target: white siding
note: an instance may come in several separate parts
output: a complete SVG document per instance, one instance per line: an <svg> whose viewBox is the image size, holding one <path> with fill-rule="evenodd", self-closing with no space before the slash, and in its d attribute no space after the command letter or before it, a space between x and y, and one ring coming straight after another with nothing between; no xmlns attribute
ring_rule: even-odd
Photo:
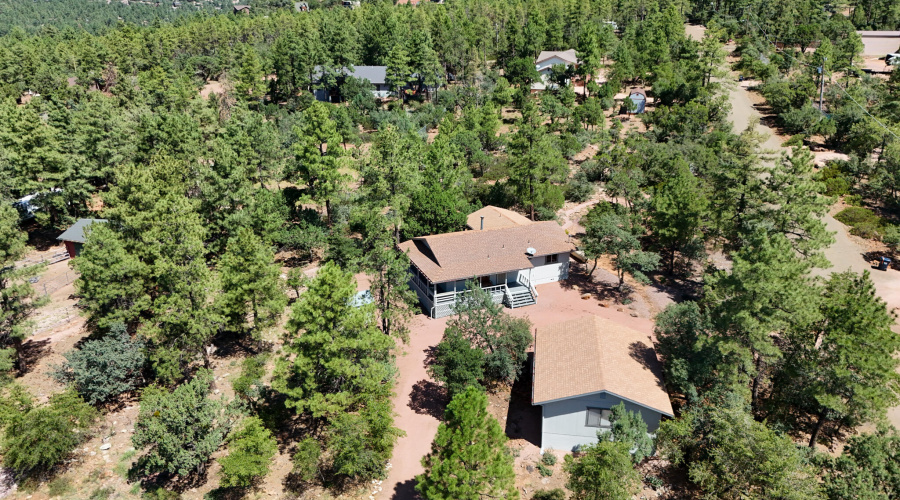
<svg viewBox="0 0 900 500"><path fill-rule="evenodd" d="M569 452L574 450L579 445L597 443L597 433L601 428L587 426L587 408L598 408L609 409L623 401L615 396L605 393L601 393L593 395L585 396L542 405L542 423L541 450L551 449ZM626 410L639 412L643 419L647 424L649 433L655 434L659 426L661 414L653 410L625 401Z"/></svg>
<svg viewBox="0 0 900 500"><path fill-rule="evenodd" d="M524 276L530 280L533 285L537 285L549 283L567 279L569 267L569 253L558 253L558 262L551 264L545 264L546 256L537 256L531 259L532 263L535 267L531 269L523 270L519 271L519 274Z"/></svg>

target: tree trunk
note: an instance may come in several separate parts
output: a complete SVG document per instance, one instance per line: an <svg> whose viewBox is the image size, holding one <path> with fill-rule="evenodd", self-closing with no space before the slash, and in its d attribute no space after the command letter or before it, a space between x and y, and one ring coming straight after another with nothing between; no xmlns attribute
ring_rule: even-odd
<svg viewBox="0 0 900 500"><path fill-rule="evenodd" d="M756 364L756 370L757 372L753 380L752 387L752 392L751 407L754 412L758 411L758 403L759 391L761 383L762 375L762 370L763 362L761 357L757 353Z"/></svg>
<svg viewBox="0 0 900 500"><path fill-rule="evenodd" d="M332 224L331 215L330 200L326 199L325 204L327 224L330 228Z"/></svg>
<svg viewBox="0 0 900 500"><path fill-rule="evenodd" d="M827 419L825 417L827 411L823 408L818 414L819 418L812 432L809 443L809 448L814 448L819 434L823 426Z"/></svg>
<svg viewBox="0 0 900 500"><path fill-rule="evenodd" d="M594 259L594 261L593 266L592 266L588 275L590 277L592 276L598 265L599 256Z"/></svg>

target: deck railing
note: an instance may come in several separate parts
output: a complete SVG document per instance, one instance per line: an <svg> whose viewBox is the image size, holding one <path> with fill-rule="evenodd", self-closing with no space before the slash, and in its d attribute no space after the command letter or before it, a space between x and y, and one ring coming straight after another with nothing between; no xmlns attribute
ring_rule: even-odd
<svg viewBox="0 0 900 500"><path fill-rule="evenodd" d="M518 277L518 282L523 285L527 287L532 293L536 297L539 295L535 287L531 283L528 277L521 273Z"/></svg>

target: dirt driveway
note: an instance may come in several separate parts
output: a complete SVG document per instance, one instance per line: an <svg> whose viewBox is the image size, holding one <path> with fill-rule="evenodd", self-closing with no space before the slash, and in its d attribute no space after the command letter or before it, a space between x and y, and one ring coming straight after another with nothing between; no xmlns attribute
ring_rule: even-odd
<svg viewBox="0 0 900 500"><path fill-rule="evenodd" d="M832 273L850 270L860 274L868 269L878 294L886 303L889 310L900 309L900 274L897 270L880 271L874 270L864 257L866 249L855 236L850 235L846 227L838 221L829 213L822 217L829 231L834 232L835 242L825 251L825 255L831 263L831 268L814 270L815 275L826 277ZM750 83L745 81L740 84L731 83L728 90L732 107L729 117L733 124L735 133L739 133L747 127L751 119L763 117L753 104L761 102L761 97L747 90ZM779 154L786 149L781 144L786 139L778 135L776 131L761 123L755 128L759 132L765 134L767 138L763 145L764 148L774 150ZM888 410L888 421L896 427L900 429L900 405ZM900 334L900 326L895 322L894 331Z"/></svg>

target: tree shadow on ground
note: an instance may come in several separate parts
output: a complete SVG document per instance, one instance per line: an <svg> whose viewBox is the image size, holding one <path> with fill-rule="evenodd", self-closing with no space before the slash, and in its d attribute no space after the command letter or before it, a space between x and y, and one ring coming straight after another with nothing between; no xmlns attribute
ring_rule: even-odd
<svg viewBox="0 0 900 500"><path fill-rule="evenodd" d="M427 369L436 362L437 352L438 351L437 346L431 346L424 350L425 356L423 366Z"/></svg>
<svg viewBox="0 0 900 500"><path fill-rule="evenodd" d="M565 290L575 290L579 291L583 294L590 294L591 298L600 301L612 301L619 303L630 295L630 291L625 289L621 290L617 288L595 280L595 277L588 275L584 268L579 269L574 269L569 274L567 279L560 281L560 286Z"/></svg>
<svg viewBox="0 0 900 500"><path fill-rule="evenodd" d="M157 490L174 491L178 493L183 493L189 489L196 488L205 484L208 480L208 468L205 468L201 471L185 476L179 476L174 474L162 473L152 474L142 478L141 475L141 459L133 464L128 473L128 478L129 482L140 481L142 489L149 493L156 492Z"/></svg>
<svg viewBox="0 0 900 500"><path fill-rule="evenodd" d="M45 251L62 243L56 239L63 232L59 230L51 228L44 228L35 224L25 229L27 230L28 236L28 244L39 251Z"/></svg>
<svg viewBox="0 0 900 500"><path fill-rule="evenodd" d="M409 400L408 407L417 413L431 416L439 420L443 419L445 407L449 401L447 390L434 382L426 380L421 380L413 386L409 396Z"/></svg>
<svg viewBox="0 0 900 500"><path fill-rule="evenodd" d="M531 392L533 377L532 367L534 353L528 353L522 372L512 387L507 415L505 433L510 439L523 439L535 446L540 446L541 426L541 418L542 412L540 406L532 406Z"/></svg>
<svg viewBox="0 0 900 500"><path fill-rule="evenodd" d="M391 498L393 500L418 500L421 498L415 489L416 483L415 479L410 479L403 482L396 484Z"/></svg>
<svg viewBox="0 0 900 500"><path fill-rule="evenodd" d="M44 357L50 354L51 350L51 343L50 338L38 341L30 340L23 344L18 354L18 375L21 376L26 374L33 370L39 361Z"/></svg>

